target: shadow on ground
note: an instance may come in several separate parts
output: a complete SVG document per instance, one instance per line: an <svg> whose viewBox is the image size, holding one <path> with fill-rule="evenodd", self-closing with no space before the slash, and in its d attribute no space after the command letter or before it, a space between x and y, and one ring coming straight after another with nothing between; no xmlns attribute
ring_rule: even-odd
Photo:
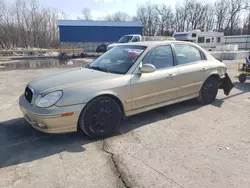
<svg viewBox="0 0 250 188"><path fill-rule="evenodd" d="M24 118L19 118L3 122L0 122L0 168L6 167L23 163L29 162L50 156L64 151L71 152L84 152L85 150L84 145L98 140L91 139L84 135L80 132L69 134L63 134L59 135L42 133L38 131L33 128L26 122ZM154 110L130 117L123 121L117 135L126 133L132 130L151 123L155 122L178 115L195 110L201 107L198 103L193 100L184 102L155 110Z"/></svg>
<svg viewBox="0 0 250 188"><path fill-rule="evenodd" d="M231 94L228 96L226 96L220 99L215 99L215 101L211 104L217 107L221 107L225 100L235 97L242 95L246 93L250 92L250 83L244 83L234 82L235 87L232 89L236 89L240 92L234 93L236 94ZM249 98L250 100L250 97Z"/></svg>
<svg viewBox="0 0 250 188"><path fill-rule="evenodd" d="M175 104L157 109L153 110L130 117L129 117L122 122L120 129L120 134L124 134L138 128L148 124L167 119L193 111L197 110L202 107L204 107L202 105L198 103L196 99L191 99L193 100L190 100Z"/></svg>
<svg viewBox="0 0 250 188"><path fill-rule="evenodd" d="M34 129L26 122L24 118L19 118L4 122L0 122L0 168L18 164L32 161L52 155L65 151L72 152L82 152L85 150L83 145L93 141L85 136L81 133L66 134L60 135L48 134L42 133Z"/></svg>

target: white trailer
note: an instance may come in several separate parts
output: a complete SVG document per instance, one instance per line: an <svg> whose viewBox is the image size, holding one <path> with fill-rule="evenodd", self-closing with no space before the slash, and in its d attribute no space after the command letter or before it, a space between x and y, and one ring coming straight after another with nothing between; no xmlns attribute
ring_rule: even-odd
<svg viewBox="0 0 250 188"><path fill-rule="evenodd" d="M224 33L222 32L216 32L210 31L206 32L202 32L199 30L192 30L194 31L184 32L175 32L173 35L173 37L177 40L188 41L193 42L208 50L211 50L217 46L223 44L224 38Z"/></svg>

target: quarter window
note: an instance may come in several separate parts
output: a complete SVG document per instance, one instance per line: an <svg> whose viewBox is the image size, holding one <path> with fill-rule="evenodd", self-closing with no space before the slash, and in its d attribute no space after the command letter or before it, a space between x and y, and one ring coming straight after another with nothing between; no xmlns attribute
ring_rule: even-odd
<svg viewBox="0 0 250 188"><path fill-rule="evenodd" d="M175 44L175 51L177 59L178 64L180 65L189 63L194 62L200 61L204 58L202 58L200 50L190 45L182 44Z"/></svg>
<svg viewBox="0 0 250 188"><path fill-rule="evenodd" d="M143 64L150 64L154 65L156 69L161 69L174 66L173 54L170 45L165 45L167 46L163 46L157 47L153 49L147 53L143 60Z"/></svg>
<svg viewBox="0 0 250 188"><path fill-rule="evenodd" d="M204 43L205 41L205 37L198 37L198 43Z"/></svg>
<svg viewBox="0 0 250 188"><path fill-rule="evenodd" d="M192 33L192 37L195 38L196 37L196 33Z"/></svg>

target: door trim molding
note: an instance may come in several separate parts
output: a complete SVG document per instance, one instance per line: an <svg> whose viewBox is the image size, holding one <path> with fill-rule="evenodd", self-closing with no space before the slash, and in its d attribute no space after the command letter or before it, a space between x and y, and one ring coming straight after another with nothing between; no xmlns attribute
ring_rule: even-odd
<svg viewBox="0 0 250 188"><path fill-rule="evenodd" d="M195 98L199 96L199 93L196 93L186 96L171 100L172 101L167 101L163 102L148 106L136 109L130 111L126 111L125 114L127 117L130 116L140 113L154 109L169 105L177 103L183 101Z"/></svg>
<svg viewBox="0 0 250 188"><path fill-rule="evenodd" d="M132 98L134 99L129 99L124 102L128 103L133 102L145 99L158 96L161 95L168 94L174 92L176 92L180 90L179 88L175 88L167 90L154 93L146 95L140 97Z"/></svg>
<svg viewBox="0 0 250 188"><path fill-rule="evenodd" d="M202 85L203 84L202 80L201 82L197 82L192 84L181 86L180 87L180 91L182 89L186 89L192 87L199 86L197 85Z"/></svg>

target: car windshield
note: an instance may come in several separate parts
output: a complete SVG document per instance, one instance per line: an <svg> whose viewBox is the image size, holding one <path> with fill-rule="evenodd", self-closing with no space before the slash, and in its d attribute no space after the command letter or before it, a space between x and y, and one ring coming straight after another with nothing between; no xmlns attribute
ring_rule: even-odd
<svg viewBox="0 0 250 188"><path fill-rule="evenodd" d="M132 38L134 36L124 36L121 38L120 39L118 42L119 43L125 43L129 42Z"/></svg>
<svg viewBox="0 0 250 188"><path fill-rule="evenodd" d="M118 46L113 48L105 53L90 64L85 68L87 68L105 72L121 74L125 74L131 67L144 51L147 48L144 46L135 46L127 45L125 46Z"/></svg>

